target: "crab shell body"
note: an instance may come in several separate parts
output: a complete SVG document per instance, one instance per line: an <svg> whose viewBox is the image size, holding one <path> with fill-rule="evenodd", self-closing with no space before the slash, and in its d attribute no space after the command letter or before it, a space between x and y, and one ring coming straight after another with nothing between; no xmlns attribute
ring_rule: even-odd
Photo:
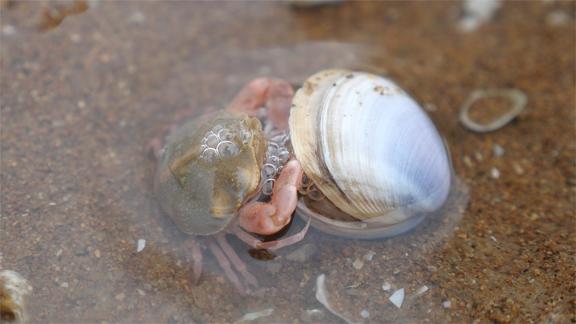
<svg viewBox="0 0 576 324"><path fill-rule="evenodd" d="M202 116L188 121L174 130L168 135L162 156L158 163L155 181L155 191L162 210L172 219L183 232L193 235L210 235L221 231L229 224L243 204L259 192L260 170L265 154L265 141L260 121L255 118L223 111Z"/></svg>

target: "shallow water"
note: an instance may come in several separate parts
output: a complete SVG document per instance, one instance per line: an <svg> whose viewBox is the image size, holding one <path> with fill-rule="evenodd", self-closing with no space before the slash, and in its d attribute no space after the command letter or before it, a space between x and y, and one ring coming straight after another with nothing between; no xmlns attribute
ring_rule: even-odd
<svg viewBox="0 0 576 324"><path fill-rule="evenodd" d="M232 322L241 320L246 313L274 309L255 322L332 322L340 320L315 299L317 277L323 273L332 307L351 321L378 322L432 322L484 320L569 320L573 313L575 153L573 95L574 3L538 2L503 5L497 16L474 33L458 30L461 3L344 3L309 9L294 9L283 3L194 3L174 2L162 4L90 2L87 11L70 14L52 29L39 28L45 8L70 5L66 0L50 4L38 2L1 3L1 187L0 268L14 270L26 277L34 290L28 297L27 318L32 322ZM157 209L151 189L152 164L146 152L147 143L175 121L178 113L191 107L198 113L224 106L246 81L261 75L281 77L298 86L308 74L333 66L368 70L389 75L425 106L451 148L455 172L470 191L470 203L464 212L466 197L456 196L456 207L428 220L409 233L389 239L365 241L343 240L312 229L301 243L266 256L251 252L233 236L229 240L260 282L260 288L247 298L235 292L211 254L206 250L203 276L197 286L192 283L192 264L185 236ZM516 121L497 132L481 135L466 131L457 122L458 107L475 88L516 87L528 94L529 107ZM404 304L399 309L387 299L399 288L405 288ZM495 144L504 148L503 156L493 154ZM559 21L557 12L569 14L566 22ZM138 239L146 242L142 251L137 251ZM303 223L295 219L294 230ZM417 294L424 285L428 291Z"/></svg>

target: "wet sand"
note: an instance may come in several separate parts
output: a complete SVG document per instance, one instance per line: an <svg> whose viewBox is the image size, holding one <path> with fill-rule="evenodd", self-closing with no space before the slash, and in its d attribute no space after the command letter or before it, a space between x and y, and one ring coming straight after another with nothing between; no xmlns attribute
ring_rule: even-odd
<svg viewBox="0 0 576 324"><path fill-rule="evenodd" d="M0 64L1 116L0 268L22 273L34 289L28 299L27 311L30 322L235 322L247 312L273 308L273 313L260 321L306 322L305 310L319 309L319 322L337 321L313 296L317 275L327 273L335 306L355 319L370 322L485 322L569 322L575 320L574 218L576 185L575 78L575 2L537 1L504 4L493 18L471 33L457 28L462 13L460 2L416 3L345 3L309 9L294 9L282 3L199 3L89 2L86 8L63 1L51 5L43 2L1 2ZM185 235L157 211L151 190L151 164L145 146L175 120L178 113L191 107L199 112L224 105L243 83L258 75L272 75L296 82L319 68L332 65L367 69L389 75L424 105L449 144L456 173L469 189L469 204L456 223L436 219L405 235L388 240L370 241L340 240L313 230L301 245L279 251L276 259L270 262L254 260L239 240L229 239L259 277L263 288L248 298L236 294L209 253L205 253L205 271L199 285L194 285ZM458 123L458 110L469 94L477 88L517 88L528 96L527 109L513 122L497 132L483 134L471 133ZM286 256L307 244L317 247L312 256L301 263ZM404 287L408 296L399 310L387 300L393 291ZM68 17L46 21L46 8L64 10ZM346 58L358 43L363 54ZM136 249L138 239L146 239L146 247L139 253ZM318 41L343 42L330 49ZM430 290L417 296L416 291L425 284ZM392 286L388 292L381 288L386 282ZM266 58L251 59L265 52ZM374 258L363 258L371 250Z"/></svg>

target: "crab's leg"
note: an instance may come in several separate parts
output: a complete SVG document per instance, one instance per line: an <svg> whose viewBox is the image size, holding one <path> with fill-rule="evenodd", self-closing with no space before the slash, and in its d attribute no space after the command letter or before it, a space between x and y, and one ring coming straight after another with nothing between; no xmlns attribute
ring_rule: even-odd
<svg viewBox="0 0 576 324"><path fill-rule="evenodd" d="M311 222L311 218L309 218L304 228L294 235L276 240L268 241L264 242L257 238L249 234L239 227L233 228L232 233L234 234L241 240L252 248L259 249L276 250L296 243L302 240L305 236L309 228Z"/></svg>
<svg viewBox="0 0 576 324"><path fill-rule="evenodd" d="M190 248L192 253L193 269L193 284L197 284L200 278L202 271L202 262L203 256L200 247L194 239L189 238L186 243Z"/></svg>
<svg viewBox="0 0 576 324"><path fill-rule="evenodd" d="M292 86L286 81L280 79L258 78L248 83L236 96L226 109L233 112L245 113L250 116L258 117L260 108L267 107L267 116L277 130L288 130L288 119L290 111L291 103L294 93Z"/></svg>
<svg viewBox="0 0 576 324"><path fill-rule="evenodd" d="M263 235L270 235L276 233L289 223L297 204L297 196L300 185L303 172L300 163L296 160L290 160L284 167L275 183L272 194L271 200L267 203L255 201L248 203L239 210L238 221L239 225L245 230L252 233Z"/></svg>
<svg viewBox="0 0 576 324"><path fill-rule="evenodd" d="M155 161L158 161L161 157L161 150L163 146L163 141L159 138L153 138L147 145L147 150L151 156L152 157L153 157Z"/></svg>
<svg viewBox="0 0 576 324"><path fill-rule="evenodd" d="M232 283L236 288L239 292L245 293L246 291L240 281L236 274L233 270L229 261L220 248L216 243L210 241L209 247L213 254L216 258L220 266L225 272L227 277Z"/></svg>
<svg viewBox="0 0 576 324"><path fill-rule="evenodd" d="M224 252L232 264L236 269L244 278L248 283L254 287L258 287L258 283L256 278L249 272L246 265L240 258L226 240L224 232L216 236L216 239L221 248Z"/></svg>

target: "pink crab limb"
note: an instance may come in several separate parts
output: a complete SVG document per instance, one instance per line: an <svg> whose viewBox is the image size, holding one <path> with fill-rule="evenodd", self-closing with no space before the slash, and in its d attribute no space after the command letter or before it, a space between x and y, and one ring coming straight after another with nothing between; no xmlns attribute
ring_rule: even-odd
<svg viewBox="0 0 576 324"><path fill-rule="evenodd" d="M270 235L276 233L289 223L297 204L298 187L299 189L303 172L300 163L296 160L290 160L284 167L275 183L272 194L271 200L267 203L255 201L247 204L240 209L238 219L239 225L245 230L249 232L261 235Z"/></svg>
<svg viewBox="0 0 576 324"><path fill-rule="evenodd" d="M291 85L284 80L264 78L257 78L248 83L236 96L229 105L227 109L232 112L244 113L250 116L258 116L259 109L262 107L267 107L267 117L277 129L282 130L288 129L288 122L292 99L294 95L294 91Z"/></svg>
<svg viewBox="0 0 576 324"><path fill-rule="evenodd" d="M157 162L161 157L161 152L163 145L162 141L158 138L153 138L147 145L147 149L148 151Z"/></svg>
<svg viewBox="0 0 576 324"><path fill-rule="evenodd" d="M235 227L232 231L237 237L252 248L272 250L273 251L296 243L302 240L305 236L310 226L311 218L309 218L304 228L294 235L276 240L264 242L246 232L240 227Z"/></svg>
<svg viewBox="0 0 576 324"><path fill-rule="evenodd" d="M193 267L193 284L197 284L200 278L202 271L202 265L203 257L202 252L200 247L194 239L190 238L189 238L186 243L190 247L192 255Z"/></svg>
<svg viewBox="0 0 576 324"><path fill-rule="evenodd" d="M246 265L240 258L226 240L224 232L216 236L216 239L221 248L224 252L232 264L236 269L244 278L248 283L254 287L258 287L258 283L256 278L248 271Z"/></svg>
<svg viewBox="0 0 576 324"><path fill-rule="evenodd" d="M237 290L243 293L246 292L244 288L239 279L233 270L229 261L220 248L216 243L210 241L209 247L213 254L216 258L220 266L225 272L227 277L231 283L235 286Z"/></svg>

